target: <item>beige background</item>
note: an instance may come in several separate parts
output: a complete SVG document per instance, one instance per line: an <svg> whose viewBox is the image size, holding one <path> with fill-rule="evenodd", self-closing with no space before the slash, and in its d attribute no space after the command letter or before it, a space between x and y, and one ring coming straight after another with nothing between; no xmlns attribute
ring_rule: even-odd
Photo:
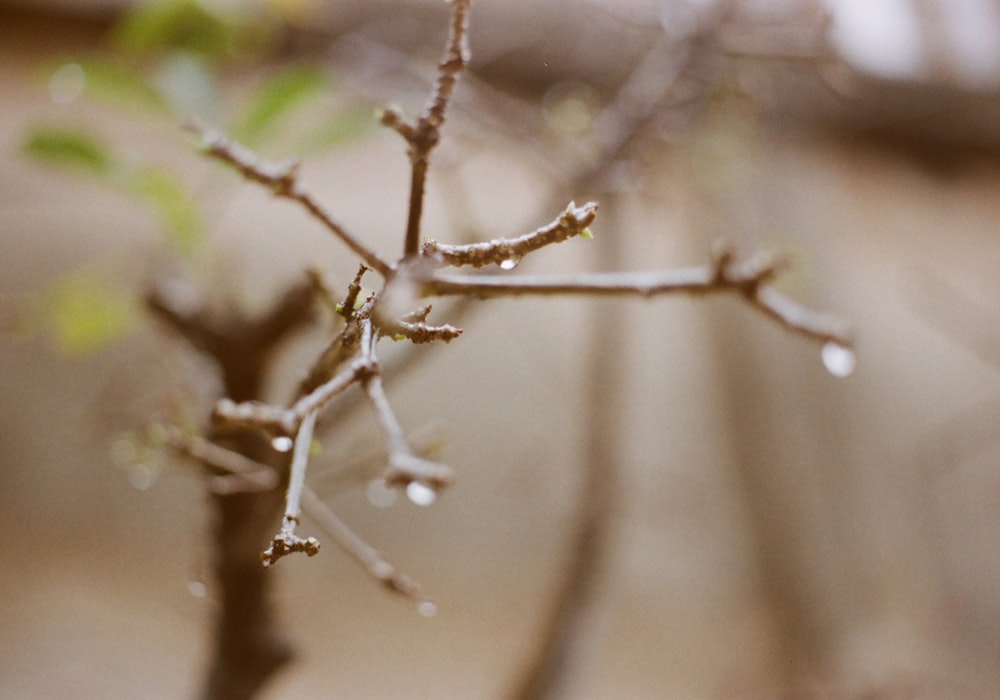
<svg viewBox="0 0 1000 700"><path fill-rule="evenodd" d="M555 583L571 526L586 426L586 339L607 314L626 317L626 337L609 338L626 373L616 434L625 481L616 519L616 551L601 597L603 627L579 681L578 698L779 697L779 688L797 687L808 697L992 697L998 690L1000 583L995 547L1000 530L996 272L997 170L989 149L972 147L956 170L933 170L893 149L826 131L720 109L653 167L591 242L575 241L541 253L518 270L596 270L611 243L621 240L627 268L654 269L702 263L712 239L724 233L744 247L791 251L796 261L784 291L814 307L838 312L856 327L860 362L854 376L838 381L824 371L817 348L729 299L614 302L501 300L482 304L457 342L428 350L424 366L387 386L404 425L440 424L458 481L433 508L373 509L359 486L330 496L337 513L431 591L441 611L430 621L384 592L330 545L316 559L289 559L279 566L281 608L301 656L270 688L267 697L424 698L499 697L527 659ZM138 491L109 457L109 445L187 385L210 396L211 377L183 346L149 326L92 358L66 358L41 337L0 341L0 521L5 543L0 579L0 697L174 697L190 695L204 663L212 599L192 596L188 585L208 575L206 508L197 481L184 465L168 465L150 489ZM151 127L85 103L60 108L47 100L42 58L88 49L99 41L91 25L47 24L19 13L0 23L0 289L7 307L78 265L110 270L134 286L169 264L146 210L94 183L34 166L18 153L28 126L58 116L95 124L138 153L184 168L195 187L219 191L210 219L227 270L213 278L256 308L316 259L347 280L354 262L295 208L219 175L187 151L171 123ZM488 133L475 140L475 120L468 114L458 136L444 145L429 205L429 228L454 236L453 208L465 201L487 235L515 235L542 223L565 206L563 199L547 204L534 153L523 154ZM364 140L304 164L305 181L343 221L391 255L402 234L407 176L401 146L391 134L373 132ZM311 478L378 437L364 413L331 439ZM285 395L299 359L323 340L306 338L274 376L275 396ZM463 182L468 198L456 200L454 181Z"/></svg>

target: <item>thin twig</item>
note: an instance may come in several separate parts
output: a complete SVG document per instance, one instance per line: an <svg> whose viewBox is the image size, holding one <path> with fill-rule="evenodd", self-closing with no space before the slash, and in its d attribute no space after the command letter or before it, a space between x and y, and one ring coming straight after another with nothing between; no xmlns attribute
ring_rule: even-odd
<svg viewBox="0 0 1000 700"><path fill-rule="evenodd" d="M486 242L461 245L446 245L433 240L425 241L422 247L422 254L452 266L470 266L478 268L490 264L500 264L518 260L527 254L547 245L562 242L574 236L583 235L596 218L598 205L592 201L580 207L576 207L575 203L571 203L561 215L550 223L534 231L512 239L496 239Z"/></svg>
<svg viewBox="0 0 1000 700"><path fill-rule="evenodd" d="M402 336L416 344L431 343L437 340L447 343L461 335L462 329L449 324L437 325L431 325L423 323L409 323L400 321L395 324L386 324L382 329L384 333L394 336Z"/></svg>
<svg viewBox="0 0 1000 700"><path fill-rule="evenodd" d="M304 510L327 533L332 537L335 544L364 568L367 572L391 591L417 600L428 601L419 584L408 576L399 572L396 567L386 560L378 550L368 544L349 528L321 498L307 486L302 490L302 505Z"/></svg>
<svg viewBox="0 0 1000 700"><path fill-rule="evenodd" d="M753 306L795 333L823 342L834 342L844 347L853 347L853 339L840 322L828 316L813 311L786 297L768 284L779 268L779 264L756 258L740 264L713 265L657 272L615 273L595 273L563 277L541 276L502 277L479 275L452 275L435 272L420 281L424 294L430 296L459 295L485 298L528 295L539 296L571 295L576 296L594 296L651 297L672 294L703 295L713 293L739 293Z"/></svg>
<svg viewBox="0 0 1000 700"><path fill-rule="evenodd" d="M332 493L380 479L384 481L385 467L389 460L389 453L384 445L372 445L369 438L364 438L356 445L346 449L337 461L337 466L316 474L314 469L311 480L312 486L318 493ZM440 426L432 422L410 431L407 435L407 441L414 453L423 458L428 459L441 452L443 441ZM358 399L364 399L368 397L359 395Z"/></svg>
<svg viewBox="0 0 1000 700"><path fill-rule="evenodd" d="M255 427L280 434L289 435L297 432L308 415L315 413L323 408L336 396L346 390L362 375L370 371L369 363L358 357L332 378L295 402L291 407L286 408L256 401L236 402L229 399L222 399L216 403L213 413L213 419L218 423L229 426Z"/></svg>
<svg viewBox="0 0 1000 700"><path fill-rule="evenodd" d="M468 64L470 55L467 38L471 0L451 0L452 6L449 36L444 55L438 67L437 78L429 103L416 124L409 123L397 108L387 108L382 112L381 123L397 131L408 142L408 153L411 163L411 178L407 225L404 246L404 257L412 257L418 253L423 204L430 153L440 141L440 128L444 123L448 105L459 77Z"/></svg>
<svg viewBox="0 0 1000 700"><path fill-rule="evenodd" d="M213 494L229 494L241 492L268 490L275 488L279 481L277 472L272 468L249 458L239 453L221 447L199 436L189 434L174 426L167 426L166 431L167 445L176 452L194 459L203 464L215 467L228 473L208 477L208 488Z"/></svg>
<svg viewBox="0 0 1000 700"><path fill-rule="evenodd" d="M335 544L389 590L420 601L428 601L421 586L409 576L401 573L377 550L368 544L348 527L308 485L302 485L300 497L302 511L315 521L333 540ZM198 437L188 435L177 427L167 427L167 445L179 453L224 472L229 477L234 477L253 485L263 487L267 481L271 489L276 485L277 475L273 468Z"/></svg>
<svg viewBox="0 0 1000 700"><path fill-rule="evenodd" d="M418 482L437 492L453 480L453 470L446 466L422 458L416 455L408 442L405 432L397 419L385 394L380 375L378 362L375 352L375 338L367 334L362 343L362 355L373 371L361 379L362 386L368 397L384 435L389 452L388 465L383 477L389 486L399 485L406 486L413 482Z"/></svg>
<svg viewBox="0 0 1000 700"><path fill-rule="evenodd" d="M405 486L415 481L437 491L446 486L453 480L454 472L450 467L417 456L411 448L404 432L393 412L383 389L380 375L373 375L363 380L362 384L372 405L384 434L390 451L388 465L383 477L389 486L400 485Z"/></svg>
<svg viewBox="0 0 1000 700"><path fill-rule="evenodd" d="M393 266L384 260L336 221L310 193L302 188L298 181L297 163L276 165L263 162L251 151L226 138L219 133L197 124L189 123L185 127L200 138L199 148L206 154L235 168L247 179L270 188L273 194L298 202L316 219L368 264L386 278L393 274Z"/></svg>
<svg viewBox="0 0 1000 700"><path fill-rule="evenodd" d="M301 509L300 505L316 416L316 412L310 412L302 421L295 439L284 515L280 532L274 536L269 547L261 555L261 560L265 568L270 567L282 557L295 552L304 552L309 556L316 555L321 547L315 537L303 538L295 534L296 527L300 521Z"/></svg>

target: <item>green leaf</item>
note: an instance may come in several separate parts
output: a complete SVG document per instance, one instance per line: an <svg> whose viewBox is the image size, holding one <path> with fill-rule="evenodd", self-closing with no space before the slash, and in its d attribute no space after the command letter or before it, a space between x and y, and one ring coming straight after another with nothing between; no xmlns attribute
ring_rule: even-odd
<svg viewBox="0 0 1000 700"><path fill-rule="evenodd" d="M108 176L112 169L112 159L106 146L86 132L80 129L51 126L41 126L30 132L23 146L24 152L36 159L46 163L84 170L97 175Z"/></svg>
<svg viewBox="0 0 1000 700"><path fill-rule="evenodd" d="M132 5L114 30L114 40L121 49L135 53L148 54L169 50L179 50L207 56L220 56L230 51L233 46L232 30L223 19L208 10L203 3L196 0L156 0L149 2Z"/></svg>
<svg viewBox="0 0 1000 700"><path fill-rule="evenodd" d="M169 105L159 90L137 71L121 62L98 58L90 58L75 61L83 69L86 80L86 93L113 105L161 115L169 113Z"/></svg>
<svg viewBox="0 0 1000 700"><path fill-rule="evenodd" d="M233 133L236 139L250 146L256 146L271 133L282 120L325 89L327 85L327 79L320 69L309 67L297 67L285 71L269 79L256 91L243 111L243 116L233 129Z"/></svg>
<svg viewBox="0 0 1000 700"><path fill-rule="evenodd" d="M42 315L43 323L60 349L69 354L86 354L103 348L127 334L135 325L139 317L135 302L93 273L77 272L56 281L43 298Z"/></svg>
<svg viewBox="0 0 1000 700"><path fill-rule="evenodd" d="M582 230L579 235L581 238L588 239L593 239L593 234L589 227Z"/></svg>
<svg viewBox="0 0 1000 700"><path fill-rule="evenodd" d="M204 243L204 231L198 208L179 178L171 172L161 168L148 168L138 170L133 173L129 184L132 190L152 206L156 211L162 222L169 241L183 254L190 257Z"/></svg>

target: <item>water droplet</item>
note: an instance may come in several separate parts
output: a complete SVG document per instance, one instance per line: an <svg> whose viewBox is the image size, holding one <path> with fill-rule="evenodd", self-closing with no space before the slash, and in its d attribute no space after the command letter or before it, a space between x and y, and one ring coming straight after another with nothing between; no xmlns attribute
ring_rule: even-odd
<svg viewBox="0 0 1000 700"><path fill-rule="evenodd" d="M48 88L51 100L58 104L68 104L77 99L83 92L86 86L86 75L82 67L76 63L67 63L56 70L52 75L48 84Z"/></svg>
<svg viewBox="0 0 1000 700"><path fill-rule="evenodd" d="M520 261L516 258L509 258L504 260L499 263L499 267L504 270L512 270L516 268Z"/></svg>
<svg viewBox="0 0 1000 700"><path fill-rule="evenodd" d="M366 496L369 502L374 506L380 508L387 508L393 505L398 497L396 491L387 484L384 479L376 479L369 483L366 490Z"/></svg>
<svg viewBox="0 0 1000 700"><path fill-rule="evenodd" d="M128 470L128 480L131 485L138 490L144 491L150 489L156 478L156 470L147 464L137 463L130 466Z"/></svg>
<svg viewBox="0 0 1000 700"><path fill-rule="evenodd" d="M429 506L435 502L437 495L436 491L429 487L417 481L413 481L408 484L406 488L407 497L415 504L421 506Z"/></svg>
<svg viewBox="0 0 1000 700"><path fill-rule="evenodd" d="M281 435L274 438L271 443L273 449L278 452L284 453L290 451L294 445L294 441L288 436Z"/></svg>
<svg viewBox="0 0 1000 700"><path fill-rule="evenodd" d="M207 587L203 582L195 580L197 581L190 581L187 586L189 593L196 598L204 598L207 594Z"/></svg>
<svg viewBox="0 0 1000 700"><path fill-rule="evenodd" d="M828 372L832 375L839 378L845 378L852 374L856 366L857 360L854 351L839 344L831 340L823 346L821 353L822 361Z"/></svg>
<svg viewBox="0 0 1000 700"><path fill-rule="evenodd" d="M417 610L420 615L426 618L434 617L437 613L438 609L435 603L428 600L424 600L417 604Z"/></svg>

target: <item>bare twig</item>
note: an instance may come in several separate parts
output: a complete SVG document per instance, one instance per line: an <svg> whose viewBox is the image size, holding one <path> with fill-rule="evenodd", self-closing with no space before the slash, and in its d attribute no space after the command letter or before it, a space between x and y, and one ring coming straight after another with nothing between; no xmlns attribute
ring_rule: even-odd
<svg viewBox="0 0 1000 700"><path fill-rule="evenodd" d="M381 122L399 133L408 142L408 153L411 163L411 179L407 226L404 245L404 257L412 257L418 253L424 195L430 154L440 141L440 128L444 122L448 105L459 77L469 62L469 50L467 38L471 0L451 0L452 7L449 36L443 58L439 64L436 83L429 102L416 124L409 123L397 108L388 108L382 112Z"/></svg>
<svg viewBox="0 0 1000 700"><path fill-rule="evenodd" d="M332 538L336 545L364 568L371 575L391 591L424 602L429 602L419 584L407 575L401 573L376 549L368 544L355 533L336 515L334 511L307 486L302 491L302 507Z"/></svg>
<svg viewBox="0 0 1000 700"><path fill-rule="evenodd" d="M650 297L672 294L699 295L717 293L739 293L752 305L791 331L818 341L836 343L844 347L854 346L849 332L836 320L808 309L783 295L768 284L782 265L760 256L737 263L722 255L717 264L671 271L626 273L595 273L565 277L539 276L504 277L477 275L452 275L435 272L420 281L424 295L456 295L486 297L533 295L538 296L572 295L577 296L599 296Z"/></svg>
<svg viewBox="0 0 1000 700"><path fill-rule="evenodd" d="M405 434L394 414L382 387L380 376L374 375L363 380L363 386L375 411L389 448L389 465L383 477L388 485L407 485L416 481L436 491L449 484L453 478L453 470L446 466L422 458L416 455L410 446Z"/></svg>
<svg viewBox="0 0 1000 700"><path fill-rule="evenodd" d="M284 556L296 552L304 552L309 556L314 556L321 548L315 537L303 538L295 534L296 527L300 521L300 505L316 416L316 412L310 412L303 419L295 439L284 515L280 532L274 536L269 547L261 555L261 560L265 568L270 567Z"/></svg>
<svg viewBox="0 0 1000 700"><path fill-rule="evenodd" d="M271 545L260 557L267 568L287 554L302 551L311 556L319 551L319 543L313 538L302 538L294 533L299 520L299 505L303 489L309 450L317 415L329 401L356 382L360 382L374 410L385 435L389 457L383 477L389 486L409 486L414 481L436 492L452 481L453 472L450 468L417 456L409 445L404 432L393 412L383 389L375 346L378 338L369 315L373 306L371 301L351 316L348 322L356 325L360 333L358 354L344 369L287 408L252 401L239 403L224 398L216 404L213 416L219 424L231 427L257 427L285 436L296 433L285 510L281 530L272 538ZM430 311L422 309L415 316L422 319Z"/></svg>
<svg viewBox="0 0 1000 700"><path fill-rule="evenodd" d="M325 407L334 397L346 390L362 376L370 372L371 368L367 361L359 357L332 378L295 402L291 407L285 408L256 401L234 402L228 399L222 399L217 403L213 412L213 419L224 425L233 426L254 427L285 435L297 433L306 418Z"/></svg>
<svg viewBox="0 0 1000 700"><path fill-rule="evenodd" d="M451 482L453 475L451 468L424 459L416 455L410 446L405 433L394 414L383 389L374 345L376 338L369 336L362 341L362 354L374 371L360 379L384 434L389 453L389 464L384 476L386 484L407 486L413 482L418 482L435 491L439 490Z"/></svg>
<svg viewBox="0 0 1000 700"><path fill-rule="evenodd" d="M422 254L452 266L472 266L478 268L490 264L500 264L518 260L533 251L548 245L562 242L576 235L586 235L587 228L596 218L598 205L592 201L580 207L576 207L575 203L571 203L559 217L547 225L527 234L511 239L497 239L486 242L462 245L453 245L441 244L433 240L425 241L422 247Z"/></svg>
<svg viewBox="0 0 1000 700"><path fill-rule="evenodd" d="M429 602L420 585L410 577L401 573L377 550L368 544L348 527L316 493L306 485L302 485L300 495L302 511L314 520L333 539L334 543L390 591L424 602ZM177 452L226 473L215 479L236 478L253 487L263 487L268 482L276 482L276 473L271 467L198 437L188 435L176 427L167 427L168 445ZM271 489L276 483L270 483Z"/></svg>
<svg viewBox="0 0 1000 700"><path fill-rule="evenodd" d="M225 449L199 436L191 435L176 427L166 427L167 445L180 454L190 457L205 465L215 467L228 473L221 475L208 476L208 487L211 492L218 494L229 494L241 492L269 490L277 487L279 481L277 472L273 468L250 459L240 453Z"/></svg>
<svg viewBox="0 0 1000 700"><path fill-rule="evenodd" d="M298 202L333 234L344 242L353 252L384 277L391 277L394 267L384 260L336 221L330 215L308 191L304 190L298 182L297 163L277 165L262 162L254 153L227 139L219 133L196 124L189 123L186 128L199 137L201 150L208 155L235 168L247 179L270 188L273 194Z"/></svg>
<svg viewBox="0 0 1000 700"><path fill-rule="evenodd" d="M405 338L416 344L431 343L437 340L447 343L461 335L462 329L449 324L435 325L428 324L422 321L412 321L400 320L398 321L387 321L382 323L379 331L380 335L392 337L397 340Z"/></svg>

